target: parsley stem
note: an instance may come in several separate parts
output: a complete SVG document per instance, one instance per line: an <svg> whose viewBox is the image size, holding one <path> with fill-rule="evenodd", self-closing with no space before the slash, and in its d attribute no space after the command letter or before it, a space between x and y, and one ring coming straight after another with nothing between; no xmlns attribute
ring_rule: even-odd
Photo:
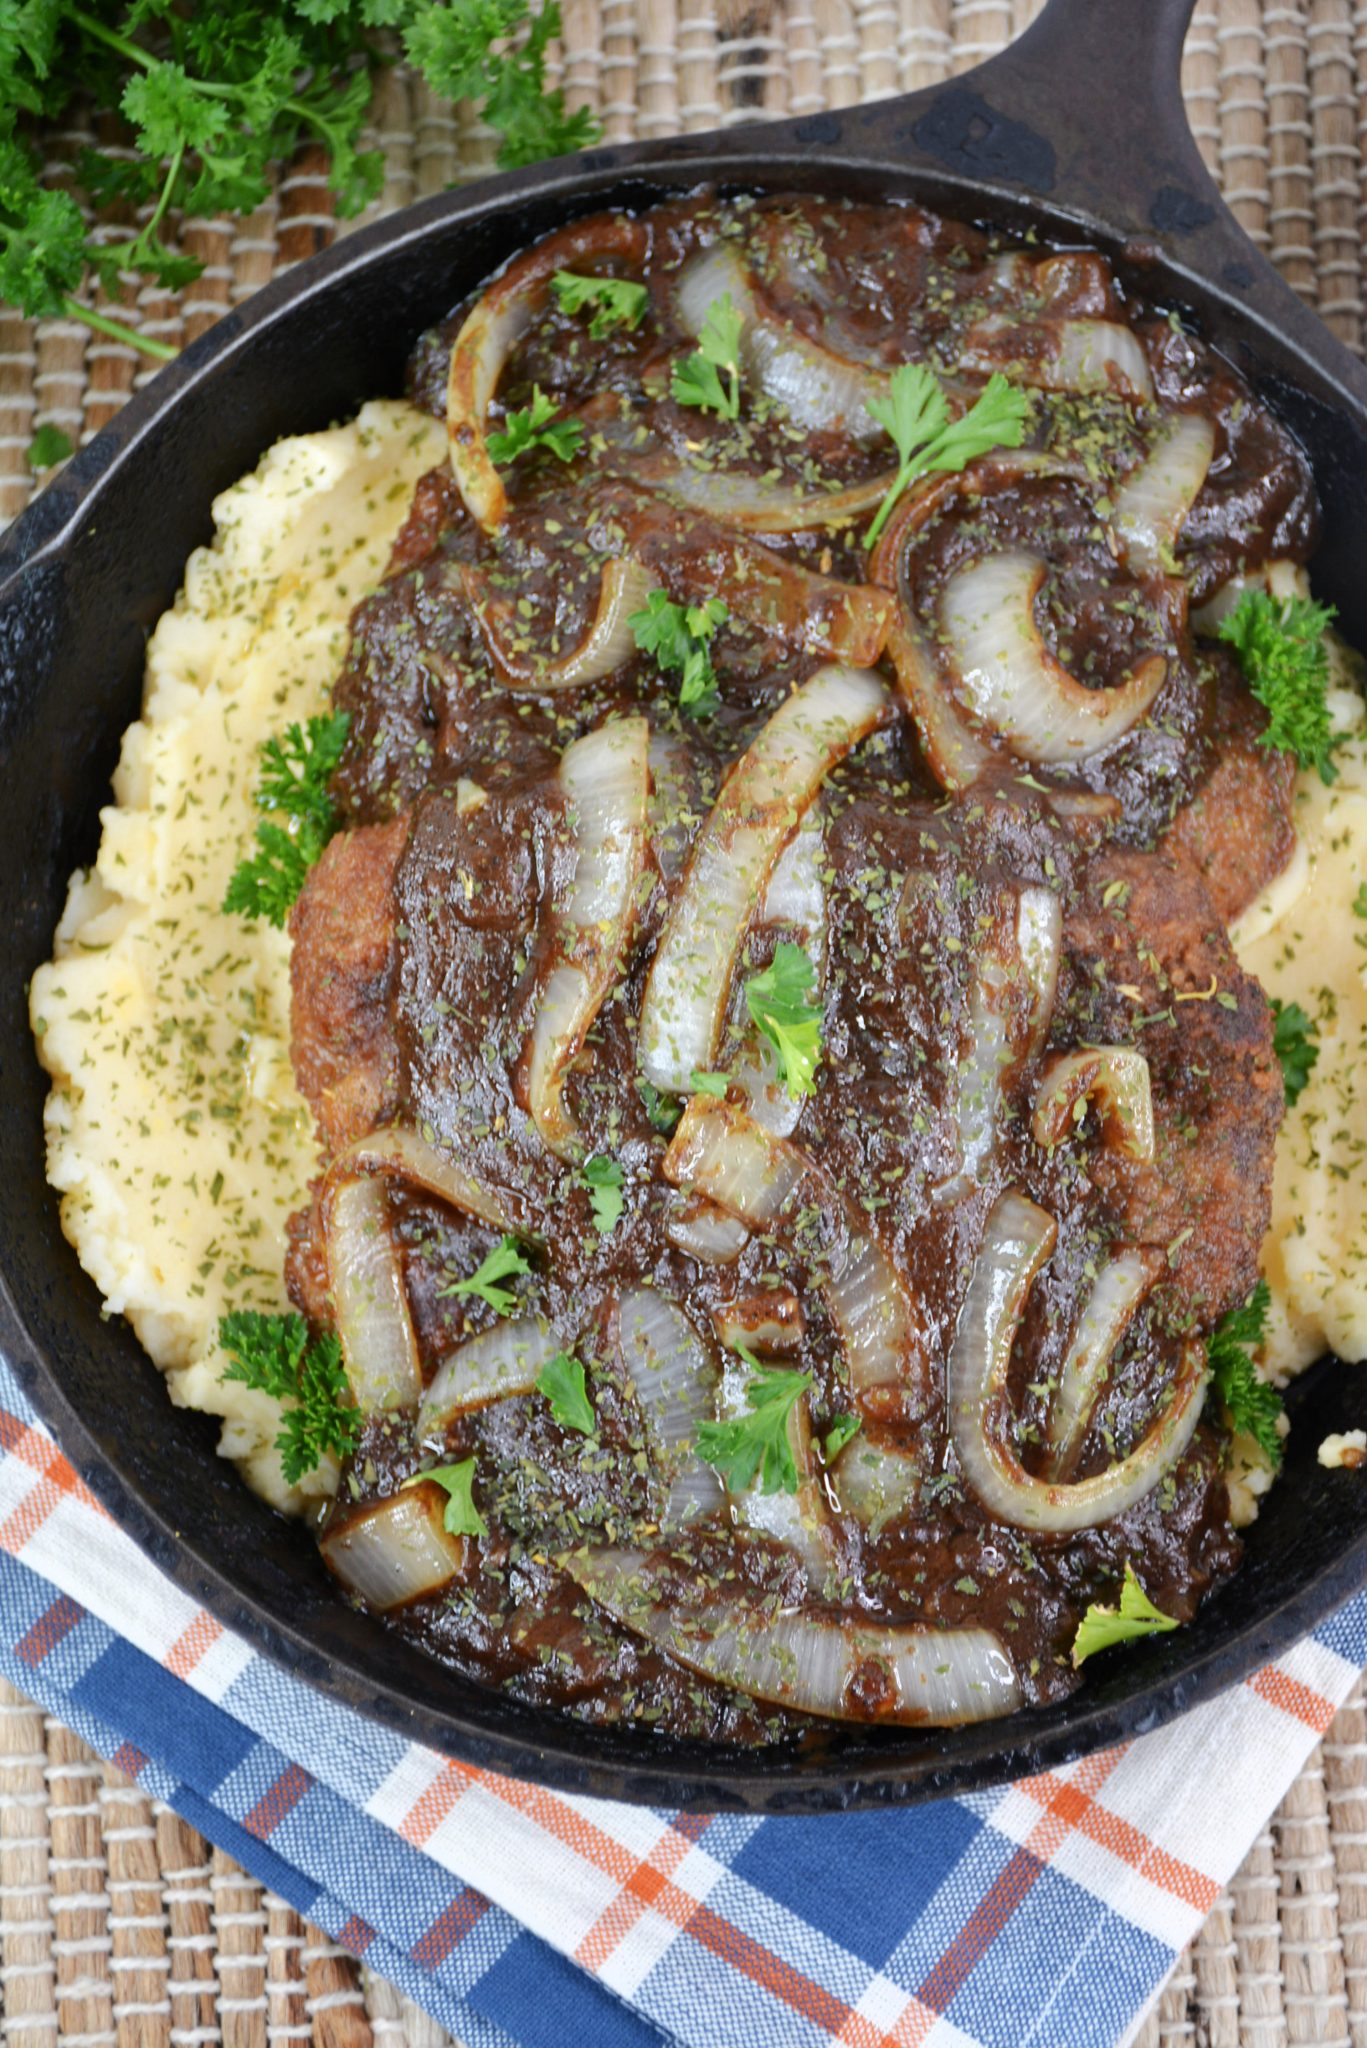
<svg viewBox="0 0 1367 2048"><path fill-rule="evenodd" d="M79 7L68 8L68 17L74 25L90 37L149 71L156 68L156 60L131 39L112 29Z"/></svg>
<svg viewBox="0 0 1367 2048"><path fill-rule="evenodd" d="M80 303L68 294L62 301L63 310L68 316L79 320L95 330L160 360L169 362L177 357L179 350L173 346L155 340L127 325Z"/></svg>

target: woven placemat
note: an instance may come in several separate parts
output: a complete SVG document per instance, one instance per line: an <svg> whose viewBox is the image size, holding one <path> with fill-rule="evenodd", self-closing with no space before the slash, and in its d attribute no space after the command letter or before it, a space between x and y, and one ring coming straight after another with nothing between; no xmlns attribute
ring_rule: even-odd
<svg viewBox="0 0 1367 2048"><path fill-rule="evenodd" d="M4 2039L20 2048L167 2048L222 2041L226 2048L268 2048L311 2039L330 2048L439 2048L452 2038L40 1711L0 1683L0 1991ZM561 0L565 34L554 67L571 103L594 106L610 138L648 137L848 103L934 82L994 52L1036 14L1041 0ZM1186 48L1184 83L1197 140L1243 225L1348 346L1362 348L1367 257L1359 230L1367 200L1367 0L1200 0ZM1139 2048L1367 2048L1367 1708L1359 1692L1344 1709L1170 1980ZM36 487L26 456L35 428L50 421L77 444L95 435L152 369L130 349L66 320L31 322L0 314L0 524L18 514ZM206 267L180 298L134 284L121 296L120 315L173 345L190 341L275 272L327 245L338 234L320 156L306 149L284 172L270 201L249 218L184 224L179 239ZM495 141L466 108L450 109L399 68L378 85L370 144L384 151L386 180L374 212L385 212L490 168ZM55 137L49 178L66 186L89 124ZM136 232L136 217L108 213L97 231L114 244Z"/></svg>

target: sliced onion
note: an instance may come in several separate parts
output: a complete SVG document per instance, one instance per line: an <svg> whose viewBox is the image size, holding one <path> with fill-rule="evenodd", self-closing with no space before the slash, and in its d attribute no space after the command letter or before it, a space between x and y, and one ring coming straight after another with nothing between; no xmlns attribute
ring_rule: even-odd
<svg viewBox="0 0 1367 2048"><path fill-rule="evenodd" d="M476 1179L411 1127L395 1125L376 1130L352 1144L337 1160L332 1172L390 1174L413 1184L493 1226L507 1231L513 1220L506 1196Z"/></svg>
<svg viewBox="0 0 1367 2048"><path fill-rule="evenodd" d="M330 1292L347 1378L357 1406L364 1415L411 1406L417 1402L421 1389L420 1361L407 1300L402 1262L391 1232L388 1197L381 1181L363 1176L330 1178L322 1206Z"/></svg>
<svg viewBox="0 0 1367 2048"><path fill-rule="evenodd" d="M840 1453L832 1470L841 1508L863 1524L874 1537L888 1521L914 1506L919 1498L921 1473L914 1459L903 1452L892 1450L871 1439L861 1430Z"/></svg>
<svg viewBox="0 0 1367 2048"><path fill-rule="evenodd" d="M859 1625L800 1610L779 1612L742 1591L705 1580L692 1599L681 1597L671 1580L652 1592L652 1561L646 1552L619 1547L581 1551L560 1560L569 1574L620 1623L668 1652L685 1666L756 1699L831 1718L915 1725L958 1725L1012 1713L1022 1702L1012 1664L997 1637L986 1629L935 1630L908 1625ZM861 1676L877 1687L877 1704L861 1709L855 1691Z"/></svg>
<svg viewBox="0 0 1367 2048"><path fill-rule="evenodd" d="M962 470L929 474L915 481L899 502L868 558L869 580L887 589L907 594L904 570L914 543L927 524L961 498L976 500L1000 490L1008 490L1032 479L1057 479L1085 484L1091 482L1085 464L1077 457L1031 449L997 449L967 464Z"/></svg>
<svg viewBox="0 0 1367 2048"><path fill-rule="evenodd" d="M880 679L866 671L830 665L819 670L779 707L729 774L696 847L683 885L661 936L643 999L639 1033L642 1071L655 1086L673 1094L687 1092L693 1070L711 1070L727 1003L735 958L756 905L778 857L831 768L880 722L889 702Z"/></svg>
<svg viewBox="0 0 1367 2048"><path fill-rule="evenodd" d="M805 1320L801 1304L796 1294L788 1288L766 1288L721 1304L713 1310L714 1327L722 1344L733 1351L742 1345L751 1350L766 1354L790 1355L801 1351L805 1334Z"/></svg>
<svg viewBox="0 0 1367 2048"><path fill-rule="evenodd" d="M824 838L819 803L813 802L775 864L759 912L760 923L789 925L811 964L814 989L819 990L824 979L826 952L826 897L821 872ZM782 1081L777 1053L767 1037L752 1027L746 1031L744 1049L734 1069L736 1083L749 1100L752 1114L777 1136L791 1136L801 1116L804 1098L792 1096Z"/></svg>
<svg viewBox="0 0 1367 2048"><path fill-rule="evenodd" d="M495 595L487 569L481 565L463 565L460 572L462 587L505 684L512 690L545 693L578 687L600 679L636 656L637 647L630 616L644 607L655 580L643 566L629 558L609 560L603 568L596 611L576 649L561 658L545 657L524 639L519 646L512 604Z"/></svg>
<svg viewBox="0 0 1367 2048"><path fill-rule="evenodd" d="M1221 623L1237 606L1245 591L1259 588L1278 600L1308 596L1310 592L1309 578L1303 565L1287 559L1277 559L1263 563L1255 569L1234 574L1214 592L1204 605L1190 614L1193 630L1206 635L1216 634Z"/></svg>
<svg viewBox="0 0 1367 2048"><path fill-rule="evenodd" d="M1014 548L973 561L952 575L942 597L942 623L963 691L976 715L1028 760L1047 763L1078 761L1120 737L1146 714L1167 677L1167 660L1157 653L1143 659L1125 682L1111 689L1090 690L1076 683L1044 646L1033 608L1048 568L1041 557Z"/></svg>
<svg viewBox="0 0 1367 2048"><path fill-rule="evenodd" d="M618 1303L617 1338L621 1363L641 1405L653 1456L667 1489L660 1525L668 1532L720 1511L726 1497L715 1471L698 1456L695 1443L699 1423L714 1420L717 1371L712 1357L683 1311L651 1287L629 1290Z"/></svg>
<svg viewBox="0 0 1367 2048"><path fill-rule="evenodd" d="M902 699L915 726L928 767L942 787L953 792L973 786L991 763L992 749L964 719L942 677L934 650L903 602L888 635L888 649Z"/></svg>
<svg viewBox="0 0 1367 2048"><path fill-rule="evenodd" d="M618 1343L623 1366L635 1390L653 1442L667 1471L680 1468L701 1422L715 1419L716 1366L685 1312L652 1287L630 1289L619 1301L617 1321Z"/></svg>
<svg viewBox="0 0 1367 2048"><path fill-rule="evenodd" d="M752 476L741 471L694 466L653 452L636 462L614 457L613 461L673 498L741 531L774 534L848 526L879 503L894 481L892 470L855 484L824 490L803 490L770 476Z"/></svg>
<svg viewBox="0 0 1367 2048"><path fill-rule="evenodd" d="M690 1194L683 1196L666 1212L664 1233L676 1247L705 1264L728 1264L736 1260L751 1234L738 1217L703 1197Z"/></svg>
<svg viewBox="0 0 1367 2048"><path fill-rule="evenodd" d="M1087 393L1110 393L1127 400L1148 403L1155 397L1152 375L1142 344L1130 327L1104 320L1066 318L1025 323L1006 315L990 315L963 336L956 368L985 374L1005 370L1018 382L1048 390Z"/></svg>
<svg viewBox="0 0 1367 2048"><path fill-rule="evenodd" d="M671 504L661 492L641 488L625 476L608 473L593 485L598 516L591 530L596 544L644 562L675 599L698 603L715 596L726 603L733 618L774 639L832 660L865 667L880 658L894 607L888 594L865 583L852 584L814 572L721 520Z"/></svg>
<svg viewBox="0 0 1367 2048"><path fill-rule="evenodd" d="M780 1221L798 1191L805 1189L828 1234L815 1276L842 1344L849 1382L857 1402L875 1412L921 1413L931 1398L929 1349L904 1282L866 1222L810 1157L790 1142L772 1137L754 1118L728 1104L698 1095L690 1101L662 1164L665 1177L720 1204L753 1229L766 1230Z"/></svg>
<svg viewBox="0 0 1367 2048"><path fill-rule="evenodd" d="M1115 495L1112 523L1121 539L1129 564L1143 574L1159 573L1178 542L1185 521L1203 485L1214 453L1215 437L1213 424L1204 414L1180 413L1165 417L1145 458L1125 477Z"/></svg>
<svg viewBox="0 0 1367 2048"><path fill-rule="evenodd" d="M886 398L891 375L847 360L806 336L769 306L733 243L718 240L687 263L680 274L675 301L682 326L696 337L702 332L711 304L727 295L742 318L741 356L745 377L799 426L811 431L837 429L856 440L871 444L886 432L866 409L870 398Z"/></svg>
<svg viewBox="0 0 1367 2048"><path fill-rule="evenodd" d="M371 1607L383 1611L439 1591L467 1570L472 1549L466 1539L449 1535L442 1524L447 1498L435 1484L427 1484L403 1489L356 1512L321 1536L319 1547L327 1564L349 1590Z"/></svg>
<svg viewBox="0 0 1367 2048"><path fill-rule="evenodd" d="M1103 1125L1106 1142L1136 1161L1151 1162L1155 1155L1155 1137L1149 1065L1144 1055L1132 1048L1103 1046L1082 1049L1054 1057L1048 1064L1035 1100L1031 1128L1036 1142L1049 1148L1065 1141L1076 1129L1077 1105L1093 1101Z"/></svg>
<svg viewBox="0 0 1367 2048"><path fill-rule="evenodd" d="M1057 1233L1052 1217L1013 1189L995 1203L961 1310L949 1359L947 1380L950 1433L962 1471L987 1511L1002 1522L1053 1533L1067 1533L1113 1519L1147 1494L1182 1456L1198 1422L1205 1395L1204 1345L1195 1339L1185 1343L1178 1379L1165 1406L1135 1450L1097 1477L1069 1483L1037 1478L1025 1472L1014 1450L997 1435L993 1425L1003 1409L1012 1348L1031 1283L1052 1252Z"/></svg>
<svg viewBox="0 0 1367 2048"><path fill-rule="evenodd" d="M1164 1261L1162 1253L1141 1248L1127 1250L1106 1261L1098 1275L1063 1362L1047 1419L1044 1476L1051 1480L1066 1480L1085 1436L1112 1357L1130 1321L1161 1273Z"/></svg>
<svg viewBox="0 0 1367 2048"><path fill-rule="evenodd" d="M526 1103L544 1143L560 1157L573 1157L579 1146L579 1131L563 1100L563 1079L617 978L629 934L644 853L648 780L649 727L640 717L610 722L571 744L561 759L559 778L566 797L576 853L574 879L555 934L564 957L550 972L541 990L526 1065Z"/></svg>
<svg viewBox="0 0 1367 2048"><path fill-rule="evenodd" d="M701 812L695 808L695 783L690 749L684 741L667 732L657 731L651 734L649 753L651 788L648 815L650 844L661 875L666 882L674 882L682 871L693 835L701 822Z"/></svg>
<svg viewBox="0 0 1367 2048"><path fill-rule="evenodd" d="M1013 957L1005 958L989 944L974 963L969 991L966 1045L958 1067L956 1106L958 1164L953 1175L933 1190L937 1203L959 1200L971 1188L980 1184L995 1152L1006 1076L1019 1060L1034 1055L1047 1035L1055 998L1061 950L1062 910L1055 893L1038 885L1027 885L1017 893ZM1025 997L1024 1029L1013 1029L1012 1011L1020 1011L1019 994Z"/></svg>
<svg viewBox="0 0 1367 2048"><path fill-rule="evenodd" d="M542 1369L561 1348L560 1341L542 1318L533 1316L499 1322L446 1356L423 1398L418 1419L419 1436L445 1431L457 1417L502 1400L533 1394Z"/></svg>
<svg viewBox="0 0 1367 2048"><path fill-rule="evenodd" d="M465 506L482 526L491 531L506 517L508 502L504 484L488 453L486 438L487 413L509 354L545 306L552 277L561 268L582 272L586 266L615 258L638 267L646 254L647 232L642 223L622 217L598 218L575 223L526 250L483 294L466 319L453 345L448 379L447 418L452 469Z"/></svg>
<svg viewBox="0 0 1367 2048"><path fill-rule="evenodd" d="M1016 943L1029 995L1026 1054L1034 1055L1047 1037L1055 1005L1062 950L1063 913L1059 896L1043 885L1026 885L1020 889L1017 906Z"/></svg>

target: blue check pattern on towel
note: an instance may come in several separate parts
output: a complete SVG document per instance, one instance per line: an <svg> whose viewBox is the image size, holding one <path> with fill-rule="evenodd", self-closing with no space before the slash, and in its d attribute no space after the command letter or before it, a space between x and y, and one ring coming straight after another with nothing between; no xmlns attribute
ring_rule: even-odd
<svg viewBox="0 0 1367 2048"><path fill-rule="evenodd" d="M1367 1661L1367 1595L1357 1599L1276 1665L1168 1729L1015 1786L908 1811L809 1819L690 1815L565 1796L446 1760L327 1701L249 1649L159 1573L104 1512L44 1430L14 1379L0 1365L0 1670L295 1907L476 2048L645 2048L662 2040L716 2048L1115 2048L1126 2039Z"/></svg>

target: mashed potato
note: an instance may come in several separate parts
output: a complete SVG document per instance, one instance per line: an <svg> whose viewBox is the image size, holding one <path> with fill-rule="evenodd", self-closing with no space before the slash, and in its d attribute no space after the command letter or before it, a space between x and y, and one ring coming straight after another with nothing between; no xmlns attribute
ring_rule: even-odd
<svg viewBox="0 0 1367 2048"><path fill-rule="evenodd" d="M1299 1002L1318 1028L1318 1059L1306 1086L1288 1112L1277 1143L1272 1224L1262 1260L1272 1296L1272 1314L1264 1360L1267 1372L1279 1379L1298 1372L1329 1349L1350 1362L1367 1359L1367 1086L1367 894L1367 741L1363 702L1356 692L1335 692L1335 714L1356 735L1337 753L1338 779L1327 788L1314 772L1298 777L1295 806L1298 847L1286 870L1244 915L1232 933L1240 959L1274 997Z"/></svg>
<svg viewBox="0 0 1367 2048"><path fill-rule="evenodd" d="M322 708L345 651L350 610L380 576L420 474L445 458L445 436L435 421L398 402L369 403L351 425L282 442L215 503L216 540L190 557L183 591L150 640L143 715L126 733L94 871L74 877L51 963L34 975L30 1009L42 1061L54 1080L46 1111L49 1180L62 1192L63 1227L112 1312L124 1314L168 1379L173 1400L224 1417L220 1448L273 1503L290 1508L336 1486L335 1468L287 1487L273 1445L280 1418L271 1398L220 1378L217 1319L230 1308L284 1309L285 1223L317 1168L313 1128L290 1072L287 935L221 912L224 888L252 839L261 741Z"/></svg>

